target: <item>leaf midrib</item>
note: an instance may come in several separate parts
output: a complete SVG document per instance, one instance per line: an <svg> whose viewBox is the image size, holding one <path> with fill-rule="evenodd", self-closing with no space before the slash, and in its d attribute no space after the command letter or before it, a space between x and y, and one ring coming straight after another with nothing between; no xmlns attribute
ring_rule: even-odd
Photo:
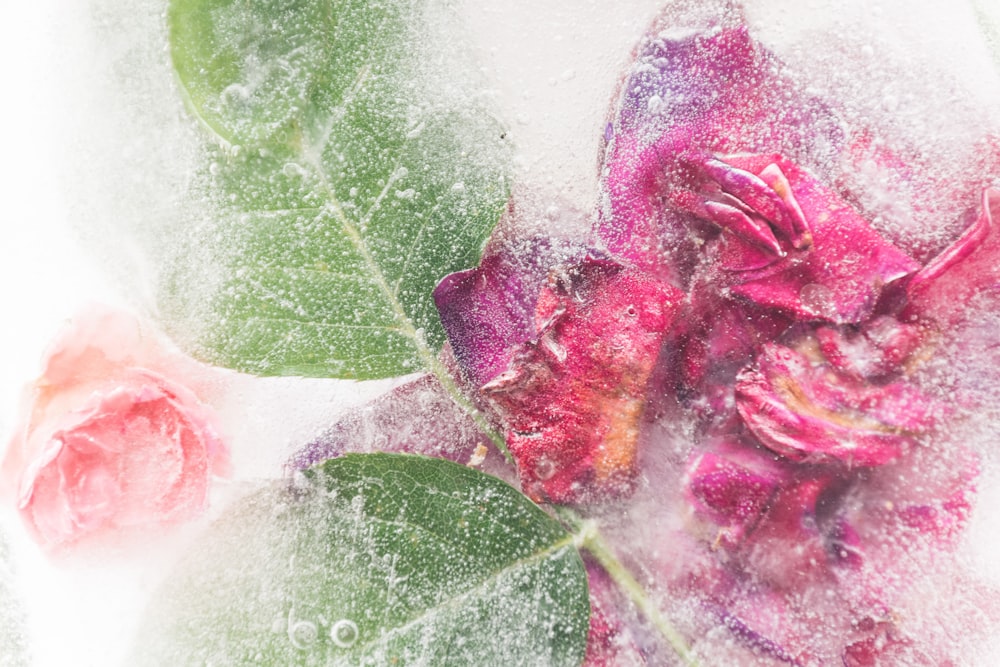
<svg viewBox="0 0 1000 667"><path fill-rule="evenodd" d="M317 157L300 146L293 151L293 155L299 162L308 166L319 183L326 202L324 207L341 226L345 234L360 257L368 274L388 305L398 328L384 327L386 331L397 333L409 341L426 371L434 372L433 352L422 336L418 335L417 329L403 307L355 222L350 219L345 210ZM217 127L199 112L188 88L178 76L178 82L186 104L196 118L215 138L224 150L231 149L232 143L223 133L222 129ZM350 104L364 85L364 73L369 69L370 63L366 63L359 71L357 79L358 84L352 91L356 94L345 97L344 104ZM372 207L378 208L378 201Z"/></svg>

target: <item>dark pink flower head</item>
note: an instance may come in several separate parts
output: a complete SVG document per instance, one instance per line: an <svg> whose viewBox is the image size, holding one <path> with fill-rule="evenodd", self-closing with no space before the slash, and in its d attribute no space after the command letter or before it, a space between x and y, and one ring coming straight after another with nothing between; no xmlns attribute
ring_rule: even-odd
<svg viewBox="0 0 1000 667"><path fill-rule="evenodd" d="M647 399L648 387L665 336L683 296L680 291L622 265L604 260L587 259L579 265L555 270L537 300L535 337L517 349L507 370L482 387L504 422L507 445L517 461L525 491L535 499L570 503L624 492L635 474L639 431Z"/></svg>

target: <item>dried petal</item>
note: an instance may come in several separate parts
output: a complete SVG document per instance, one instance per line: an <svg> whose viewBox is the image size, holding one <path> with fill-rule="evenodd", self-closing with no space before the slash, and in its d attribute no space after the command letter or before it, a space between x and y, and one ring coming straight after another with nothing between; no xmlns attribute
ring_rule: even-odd
<svg viewBox="0 0 1000 667"><path fill-rule="evenodd" d="M793 470L759 447L738 442L721 441L714 443L695 457L689 464L685 487L686 495L694 508L718 527L718 535L711 541L737 547L768 511L779 488L790 483L793 478Z"/></svg>
<svg viewBox="0 0 1000 667"><path fill-rule="evenodd" d="M816 329L815 334L823 355L838 371L860 378L872 379L898 373L924 342L926 331L921 327L902 323L894 317L883 316L870 321L860 330L847 330L841 327L823 326Z"/></svg>
<svg viewBox="0 0 1000 667"><path fill-rule="evenodd" d="M480 387L498 374L508 365L512 349L530 339L535 333L533 318L535 303L552 265L583 255L582 248L545 237L530 238L496 243L477 268L451 274L442 279L434 291L434 298L450 343L458 362L474 384Z"/></svg>
<svg viewBox="0 0 1000 667"><path fill-rule="evenodd" d="M793 460L815 462L839 461L852 466L877 466L896 459L912 445L916 436L926 431L933 423L930 401L913 386L900 382L878 385L857 381L837 373L826 364L814 365L804 354L780 345L768 344L758 360L758 367L745 369L736 380L737 408L744 422L763 445Z"/></svg>
<svg viewBox="0 0 1000 667"><path fill-rule="evenodd" d="M613 262L588 259L564 272L555 272L539 298L536 314L538 335L519 349L506 371L481 388L497 408L504 421L508 447L516 459L525 491L536 500L573 502L601 495L618 495L626 490L634 474L638 435L649 383L663 340L683 295L676 289Z"/></svg>

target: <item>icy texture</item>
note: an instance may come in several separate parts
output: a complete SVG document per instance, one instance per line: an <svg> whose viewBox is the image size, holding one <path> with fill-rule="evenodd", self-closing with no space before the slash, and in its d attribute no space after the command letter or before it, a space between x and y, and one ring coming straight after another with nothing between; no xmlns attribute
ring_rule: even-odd
<svg viewBox="0 0 1000 667"><path fill-rule="evenodd" d="M0 666L5 667L24 667L28 665L28 646L25 631L25 616L15 582L15 571L11 564L6 536L0 531Z"/></svg>
<svg viewBox="0 0 1000 667"><path fill-rule="evenodd" d="M216 525L161 590L135 648L133 664L384 665L432 665L514 664L579 665L584 653L589 611L585 572L570 535L517 491L499 480L446 461L404 455L352 453L310 470L296 488L270 488L257 493Z"/></svg>

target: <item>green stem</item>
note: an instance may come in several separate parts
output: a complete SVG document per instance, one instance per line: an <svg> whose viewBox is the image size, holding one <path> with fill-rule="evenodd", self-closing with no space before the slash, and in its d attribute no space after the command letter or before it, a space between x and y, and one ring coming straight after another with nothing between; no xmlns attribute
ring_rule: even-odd
<svg viewBox="0 0 1000 667"><path fill-rule="evenodd" d="M425 365L438 380L445 391L455 403L461 407L473 420L479 429L505 458L508 464L514 465L514 460L502 435L496 431L485 417L467 397L454 380L448 370L433 353L425 343L417 348L424 359Z"/></svg>
<svg viewBox="0 0 1000 667"><path fill-rule="evenodd" d="M564 507L556 507L556 514L571 526L577 537L578 546L590 554L653 626L667 641L684 663L690 667L698 667L698 661L682 636L665 616L635 577L616 556L613 550L602 535L594 521L583 519L571 509Z"/></svg>

